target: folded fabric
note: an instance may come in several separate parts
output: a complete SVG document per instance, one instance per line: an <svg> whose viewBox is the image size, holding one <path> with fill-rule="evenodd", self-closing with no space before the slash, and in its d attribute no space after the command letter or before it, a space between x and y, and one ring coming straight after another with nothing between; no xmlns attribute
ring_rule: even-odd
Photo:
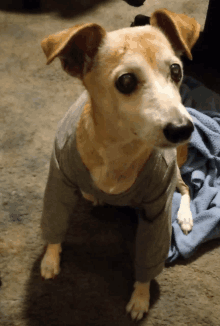
<svg viewBox="0 0 220 326"><path fill-rule="evenodd" d="M178 257L188 258L195 252L199 245L209 240L220 237L220 111L220 97L215 93L208 89L199 82L192 78L188 77L184 82L181 93L184 106L189 103L195 108L186 108L192 117L195 128L190 141L187 161L181 169L181 174L185 183L189 186L191 195L191 204L190 204L194 225L192 230L187 236L183 233L177 221L177 214L180 203L181 195L176 191L173 196L172 219L172 239L167 261L167 263L173 262Z"/></svg>

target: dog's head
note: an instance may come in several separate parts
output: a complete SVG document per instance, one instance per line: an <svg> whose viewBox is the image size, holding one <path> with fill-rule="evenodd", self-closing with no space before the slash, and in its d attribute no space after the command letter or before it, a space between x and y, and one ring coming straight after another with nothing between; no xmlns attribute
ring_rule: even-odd
<svg viewBox="0 0 220 326"><path fill-rule="evenodd" d="M195 19L182 14L178 15L165 9L154 11L151 17L151 25L140 27L127 28L107 33L100 25L90 23L78 25L48 37L43 40L41 44L47 59L47 64L51 63L56 57L60 58L63 69L72 76L80 78L87 89L91 99L95 123L97 128L107 127L110 133L117 132L118 136L126 140L137 139L145 140L150 145L160 147L173 147L185 142L189 139L193 129L192 119L182 104L179 89L183 76L183 67L180 59L181 55L186 54L188 58L192 59L191 50L199 36L200 26Z"/></svg>

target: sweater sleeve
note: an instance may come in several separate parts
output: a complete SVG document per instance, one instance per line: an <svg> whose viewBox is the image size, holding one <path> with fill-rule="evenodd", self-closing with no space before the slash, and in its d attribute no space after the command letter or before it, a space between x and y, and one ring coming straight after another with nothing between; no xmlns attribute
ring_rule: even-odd
<svg viewBox="0 0 220 326"><path fill-rule="evenodd" d="M161 273L164 266L165 261L167 257L169 249L171 237L171 213L164 211L153 221L148 221L139 211L139 222L136 235L136 245L135 268L135 272L136 280L140 282L148 282L154 278ZM141 213L145 214L144 212Z"/></svg>
<svg viewBox="0 0 220 326"><path fill-rule="evenodd" d="M72 183L64 173L61 169L56 154L55 143L54 146L51 158L50 165L49 174L44 195L43 209L41 221L41 224L43 239L52 244L61 243L64 239L67 230L69 217L75 208L78 197L78 190L77 186Z"/></svg>
<svg viewBox="0 0 220 326"><path fill-rule="evenodd" d="M172 232L172 220L171 216L172 210L172 200L176 185L176 173L177 171L175 162L172 163L166 171L162 171L164 174L162 179L158 184L158 177L153 187L152 195L145 199L143 203L142 208L138 210L139 221L136 236L136 244L135 267L136 280L142 282L147 282L154 278L159 274L160 274L164 266L165 261L167 257L170 245Z"/></svg>

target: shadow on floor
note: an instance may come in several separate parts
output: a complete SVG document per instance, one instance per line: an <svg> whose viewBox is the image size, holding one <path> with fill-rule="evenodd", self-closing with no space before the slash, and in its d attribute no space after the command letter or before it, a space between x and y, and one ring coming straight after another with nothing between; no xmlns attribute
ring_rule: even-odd
<svg viewBox="0 0 220 326"><path fill-rule="evenodd" d="M70 0L66 1L60 0L4 0L6 1L1 1L0 6L0 10L12 12L18 12L31 14L35 14L53 12L57 13L60 17L68 19L68 18L72 18L84 13L89 10L97 6L101 3L111 1L109 0Z"/></svg>
<svg viewBox="0 0 220 326"><path fill-rule="evenodd" d="M132 292L134 280L133 255L134 242L137 224L137 217L133 210L127 207L119 207L107 206L94 208L90 211L83 202L74 215L64 244L61 265L61 273L53 280L42 280L40 273L40 263L43 253L34 263L26 291L26 298L24 304L23 315L29 326L38 326L45 325L49 326L72 325L91 326L89 325L104 326L120 325L121 326L138 325L130 319L130 315L126 315L125 308ZM220 240L214 240L200 247L192 258L185 261L179 259L168 267L177 264L188 264L207 252L220 245ZM151 308L158 300L160 296L160 287L155 279L151 283Z"/></svg>
<svg viewBox="0 0 220 326"><path fill-rule="evenodd" d="M125 308L132 292L134 280L134 273L130 249L134 240L135 230L137 223L137 219L133 211L128 208L117 208L109 206L94 208L91 212L81 209L75 215L64 244L61 265L61 273L53 280L43 280L40 276L40 263L42 255L36 260L33 266L30 279L27 286L23 314L29 326L41 326L76 325L87 326L91 325L102 326L118 325L123 326L136 325L126 313ZM160 292L158 283L154 280L151 285L151 307L159 299Z"/></svg>

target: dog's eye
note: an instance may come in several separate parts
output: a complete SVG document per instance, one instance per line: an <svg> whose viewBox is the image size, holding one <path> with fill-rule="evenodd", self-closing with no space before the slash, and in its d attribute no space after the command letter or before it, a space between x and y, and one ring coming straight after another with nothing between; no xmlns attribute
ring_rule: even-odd
<svg viewBox="0 0 220 326"><path fill-rule="evenodd" d="M179 64L172 64L170 67L171 74L171 78L176 82L179 82L180 81L182 77L182 73L181 68Z"/></svg>
<svg viewBox="0 0 220 326"><path fill-rule="evenodd" d="M137 80L136 76L132 73L128 73L120 76L117 80L115 84L116 88L122 93L124 94L128 94L132 93L135 89L137 85Z"/></svg>

